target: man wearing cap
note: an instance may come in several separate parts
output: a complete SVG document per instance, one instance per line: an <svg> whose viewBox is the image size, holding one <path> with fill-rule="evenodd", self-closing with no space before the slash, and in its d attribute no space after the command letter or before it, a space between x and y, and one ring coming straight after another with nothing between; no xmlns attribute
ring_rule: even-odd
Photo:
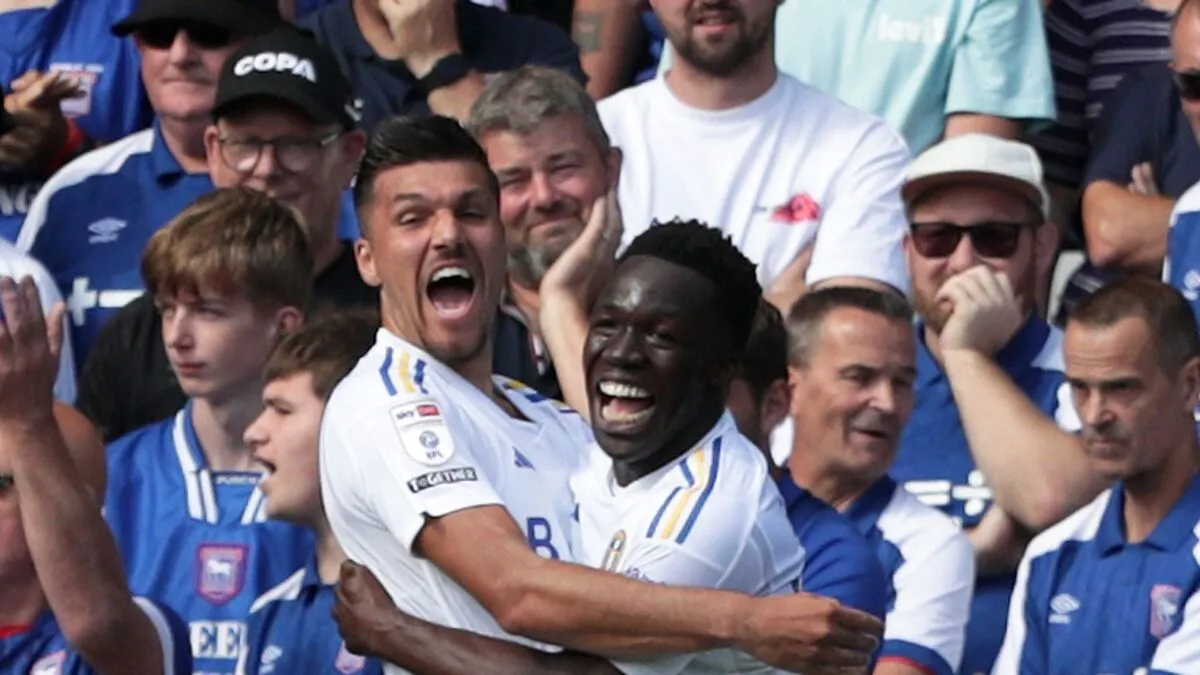
<svg viewBox="0 0 1200 675"><path fill-rule="evenodd" d="M577 49L567 33L534 17L517 15L466 0L429 0L422 2L387 0L345 0L331 4L299 21L314 32L319 42L331 49L364 105L363 127L369 131L383 118L398 114L437 114L464 120L485 85L485 76L532 64L548 66L567 71L582 81L586 80L579 64Z"/></svg>
<svg viewBox="0 0 1200 675"><path fill-rule="evenodd" d="M902 193L911 225L905 243L915 305L919 313L914 410L903 435L891 475L927 504L940 508L967 529L977 554L977 582L961 673L988 672L1002 641L1015 568L1028 537L1049 527L1096 495L1105 486L1089 467L1075 431L1080 427L1064 383L1060 332L1048 325L1035 311L1038 271L1053 262L1058 233L1047 219L1049 203L1037 154L1027 144L971 133L933 146L911 164Z"/></svg>
<svg viewBox="0 0 1200 675"><path fill-rule="evenodd" d="M303 217L314 253L316 276L311 311L329 307L377 307L378 291L366 285L359 274L351 245L340 237L339 219L352 213L343 207L342 196L352 179L365 142L365 133L357 129L358 111L348 84L330 53L301 31L288 27L251 40L229 57L219 79L213 120L204 135L211 181L219 188L241 186L264 191L296 208ZM169 365L160 332L160 318L152 298L144 295L121 309L97 336L80 380L79 406L100 428L105 440L112 440L142 426L170 417L187 402Z"/></svg>
<svg viewBox="0 0 1200 675"><path fill-rule="evenodd" d="M142 0L134 12L111 28L116 37L132 36L141 59L141 77L156 117L155 126L78 157L53 176L36 196L18 236L16 245L44 263L66 300L78 363L82 363L98 330L114 312L144 291L138 270L139 257L150 236L182 208L213 187L206 173L204 132L211 119L217 76L228 55L250 36L264 33L282 24L275 0Z"/></svg>

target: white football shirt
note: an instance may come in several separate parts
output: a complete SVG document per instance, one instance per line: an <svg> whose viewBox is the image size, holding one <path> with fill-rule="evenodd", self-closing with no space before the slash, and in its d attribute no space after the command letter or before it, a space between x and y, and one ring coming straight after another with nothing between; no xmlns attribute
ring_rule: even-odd
<svg viewBox="0 0 1200 675"><path fill-rule="evenodd" d="M768 287L815 238L815 247L805 280L810 284L841 275L879 280L907 293L909 282L902 244L908 225L899 192L910 156L902 137L877 118L849 106L782 73L770 90L758 99L735 109L714 111L691 108L678 100L662 77L625 90L599 103L599 113L613 143L623 151L619 197L624 223L623 247L657 220L696 219L723 230L747 257L759 266L759 282Z"/></svg>
<svg viewBox="0 0 1200 675"><path fill-rule="evenodd" d="M588 425L571 409L507 378L496 378L496 385L530 421L515 420L475 386L421 350L381 328L374 346L333 392L322 421L319 454L323 501L332 530L349 557L374 571L400 610L431 622L547 648L504 633L492 616L465 590L432 563L413 554L412 548L427 519L485 505L503 505L526 533L532 548L542 556L573 561L570 545L573 507L568 481L582 449L593 439ZM388 673L403 672L389 665Z"/></svg>
<svg viewBox="0 0 1200 675"><path fill-rule="evenodd" d="M651 583L721 589L759 596L798 592L804 561L803 551L789 521L781 495L769 477L762 453L738 432L728 412L696 446L666 466L621 488L614 480L611 460L595 443L589 448L586 462L571 479L571 486L579 503L579 562ZM696 654L673 655L645 661L615 663L626 674L669 675L680 673L770 673L775 671L740 651L724 649Z"/></svg>

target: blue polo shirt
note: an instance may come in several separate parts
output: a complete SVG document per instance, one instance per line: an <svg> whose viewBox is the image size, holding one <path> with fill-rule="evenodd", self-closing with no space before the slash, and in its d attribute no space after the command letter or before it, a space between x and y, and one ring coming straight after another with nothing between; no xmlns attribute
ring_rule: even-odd
<svg viewBox="0 0 1200 675"><path fill-rule="evenodd" d="M903 434L890 475L925 504L938 508L969 530L977 525L991 503L992 495L973 459L947 377L926 346L923 338L924 326L918 326L917 363L914 409ZM996 363L1037 407L1070 432L1079 428L1063 373L1062 333L1034 315L996 356ZM1016 575L1008 574L977 581L961 673L988 672L1003 639L1009 596Z"/></svg>
<svg viewBox="0 0 1200 675"><path fill-rule="evenodd" d="M154 118L140 80L140 60L132 39L115 39L109 32L109 26L132 12L137 0L110 0L99 3L80 0L59 0L54 6L0 12L0 89L8 92L10 83L29 70L59 71L79 79L85 94L81 97L63 101L63 114L75 120L88 137L105 142L117 140L149 126ZM40 173L5 169L0 171L0 237L13 242L41 184L50 176Z"/></svg>
<svg viewBox="0 0 1200 675"><path fill-rule="evenodd" d="M805 552L805 563L801 583L806 592L837 599L840 603L869 613L883 620L886 612L888 584L884 572L872 549L850 522L830 506L804 489L797 486L786 472L778 479L777 484L787 507L788 516Z"/></svg>
<svg viewBox="0 0 1200 675"><path fill-rule="evenodd" d="M1019 568L1007 635L995 671L996 675L1073 675L1087 673L1153 673L1192 674L1200 671L1200 544L1200 477L1194 478L1185 493L1144 541L1132 544L1126 539L1123 511L1125 493L1122 482L1062 522L1033 539Z"/></svg>
<svg viewBox="0 0 1200 675"><path fill-rule="evenodd" d="M305 673L311 675L382 675L382 666L380 662L350 653L340 635L332 613L335 600L334 586L321 583L314 559L286 580L257 599L251 607L248 625L248 643L237 671L238 675L266 675L270 673Z"/></svg>
<svg viewBox="0 0 1200 675"><path fill-rule="evenodd" d="M0 639L0 673L7 675L94 675L95 671L69 643L51 612L47 611L26 631ZM181 619L173 612L165 607L144 598L135 597L134 601L151 622L157 634L163 655L164 675L192 675L192 664L188 633Z"/></svg>
<svg viewBox="0 0 1200 675"><path fill-rule="evenodd" d="M886 574L886 612L884 641L879 654L879 661L896 661L916 666L923 672L938 675L952 675L958 668L964 651L965 635L975 580L974 550L960 528L945 515L926 505L885 475L845 510L845 515L873 549Z"/></svg>
<svg viewBox="0 0 1200 675"><path fill-rule="evenodd" d="M430 113L424 96L414 90L415 79L402 61L390 61L377 56L362 34L354 14L353 3L344 1L329 5L301 19L298 23L312 31L320 42L332 51L363 105L362 128L370 131L381 120L394 115ZM556 26L532 17L512 14L490 7L477 5L467 0L457 0L456 7L460 42L464 58L477 71L485 75L512 70L524 65L540 65L563 69L585 83L586 78L579 63L577 48L568 35Z"/></svg>
<svg viewBox="0 0 1200 675"><path fill-rule="evenodd" d="M44 264L66 301L77 365L85 363L92 341L104 323L119 309L145 291L140 269L141 256L150 237L194 200L214 188L207 173L187 174L168 148L156 126L83 155L60 170L46 183L31 207L16 244Z"/></svg>

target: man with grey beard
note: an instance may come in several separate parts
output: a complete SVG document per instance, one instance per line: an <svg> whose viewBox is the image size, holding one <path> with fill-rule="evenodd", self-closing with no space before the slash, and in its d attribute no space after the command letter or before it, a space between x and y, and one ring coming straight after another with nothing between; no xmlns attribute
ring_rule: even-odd
<svg viewBox="0 0 1200 675"><path fill-rule="evenodd" d="M497 372L528 384L546 396L561 398L561 389L541 338L539 288L542 278L567 247L577 239L595 208L615 187L621 164L621 152L611 145L591 98L573 78L557 70L529 65L492 80L474 105L466 125L485 150L500 184L500 216L504 226L508 249L508 284L499 319L494 326L494 367ZM598 275L590 297L604 283L603 275Z"/></svg>

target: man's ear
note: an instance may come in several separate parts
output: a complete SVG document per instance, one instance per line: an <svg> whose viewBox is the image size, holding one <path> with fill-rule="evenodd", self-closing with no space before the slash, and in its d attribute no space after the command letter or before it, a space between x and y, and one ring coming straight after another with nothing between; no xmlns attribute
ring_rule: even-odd
<svg viewBox="0 0 1200 675"><path fill-rule="evenodd" d="M760 409L760 425L767 434L791 414L791 392L788 381L784 379L772 381L763 393Z"/></svg>

